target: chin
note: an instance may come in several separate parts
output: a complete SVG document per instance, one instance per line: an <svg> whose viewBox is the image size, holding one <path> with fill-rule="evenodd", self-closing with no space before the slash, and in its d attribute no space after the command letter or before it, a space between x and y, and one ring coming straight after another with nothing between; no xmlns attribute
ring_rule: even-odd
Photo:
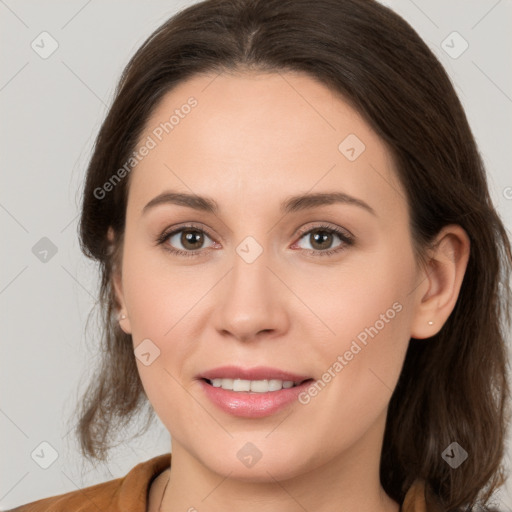
<svg viewBox="0 0 512 512"><path fill-rule="evenodd" d="M198 460L212 471L224 476L229 474L229 478L244 482L265 483L275 483L275 480L284 480L292 478L310 470L309 459L304 453L304 449L279 446L274 447L267 440L266 447L257 448L257 443L245 442L232 442L233 447L228 447L224 450L219 450L219 445L209 447L207 453L203 452Z"/></svg>

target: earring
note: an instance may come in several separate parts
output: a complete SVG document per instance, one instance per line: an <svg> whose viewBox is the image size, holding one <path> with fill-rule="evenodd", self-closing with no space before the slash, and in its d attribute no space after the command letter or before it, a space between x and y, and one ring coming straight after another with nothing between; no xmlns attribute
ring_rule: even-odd
<svg viewBox="0 0 512 512"><path fill-rule="evenodd" d="M126 319L126 315L125 314L121 314L118 320L122 320Z"/></svg>
<svg viewBox="0 0 512 512"><path fill-rule="evenodd" d="M434 321L430 320L429 322L428 320L428 325L433 325L434 323Z"/></svg>

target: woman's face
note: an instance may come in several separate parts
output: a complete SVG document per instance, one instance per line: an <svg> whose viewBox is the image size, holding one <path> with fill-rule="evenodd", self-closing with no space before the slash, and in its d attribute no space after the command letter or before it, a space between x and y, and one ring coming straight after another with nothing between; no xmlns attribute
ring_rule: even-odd
<svg viewBox="0 0 512 512"><path fill-rule="evenodd" d="M414 335L417 307L426 288L413 254L405 192L395 174L390 156L381 139L349 105L311 77L297 73L236 75L198 75L168 93L149 119L137 149L140 160L131 172L121 273L116 285L126 318L119 323L132 337L140 376L150 402L172 436L173 452L187 453L212 471L242 479L263 480L289 478L335 460L354 461L370 456L379 458L388 403L399 377L410 337ZM252 388L254 392L224 390L235 376L245 377L234 389ZM281 381L306 381L293 390ZM187 201L172 201L171 193L187 195ZM338 194L333 200L321 199L320 194ZM201 197L217 204L212 212ZM235 374L216 368L234 367ZM273 379L270 390L264 380ZM267 371L248 373L265 367Z"/></svg>

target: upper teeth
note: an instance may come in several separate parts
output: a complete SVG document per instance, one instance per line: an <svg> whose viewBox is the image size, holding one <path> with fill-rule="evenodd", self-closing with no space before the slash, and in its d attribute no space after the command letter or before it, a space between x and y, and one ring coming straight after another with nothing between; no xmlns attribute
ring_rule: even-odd
<svg viewBox="0 0 512 512"><path fill-rule="evenodd" d="M300 383L295 383L292 381L284 381L275 379L265 380L249 380L239 379L215 378L210 381L214 387L220 387L223 389L244 392L250 392L248 391L263 393L280 390L284 388L290 388Z"/></svg>

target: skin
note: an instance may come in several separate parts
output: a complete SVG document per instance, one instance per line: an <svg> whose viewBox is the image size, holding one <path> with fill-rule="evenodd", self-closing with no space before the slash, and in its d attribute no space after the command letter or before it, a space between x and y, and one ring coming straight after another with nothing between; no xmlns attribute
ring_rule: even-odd
<svg viewBox="0 0 512 512"><path fill-rule="evenodd" d="M439 233L437 250L428 252L429 264L423 269L414 257L405 192L397 178L388 148L358 113L340 97L309 76L298 73L251 73L198 75L169 91L149 120L140 142L193 95L199 104L131 171L122 259L113 281L124 318L120 328L132 335L134 348L149 337L161 353L148 367L136 359L141 379L151 404L172 437L172 468L153 483L149 510L170 512L196 509L200 511L285 512L337 510L398 511L400 505L386 495L379 481L379 464L388 404L398 379L410 338L426 339L438 332L454 308L469 256L470 242L463 228L450 224ZM274 415L258 419L237 418L218 409L204 394L195 375L220 365L271 366L320 379L365 327L373 326L397 301L403 308L306 406L297 402ZM282 216L278 205L289 196L301 193L342 191L368 203L376 214L352 204L331 204ZM167 190L211 196L220 206L218 215L172 204L163 204L143 213L142 208L157 195ZM165 229L192 222L206 228L203 244L182 245L179 234L166 242L171 247L200 254L194 257L172 255L154 241ZM320 246L308 231L323 224L347 230L355 237L355 244L348 246L335 234ZM352 163L337 148L348 134L355 134L367 147ZM247 236L252 236L264 251L249 264L235 250ZM263 457L248 469L237 457L237 451L249 441L258 447ZM318 255L322 250L345 246L344 250L329 256Z"/></svg>

